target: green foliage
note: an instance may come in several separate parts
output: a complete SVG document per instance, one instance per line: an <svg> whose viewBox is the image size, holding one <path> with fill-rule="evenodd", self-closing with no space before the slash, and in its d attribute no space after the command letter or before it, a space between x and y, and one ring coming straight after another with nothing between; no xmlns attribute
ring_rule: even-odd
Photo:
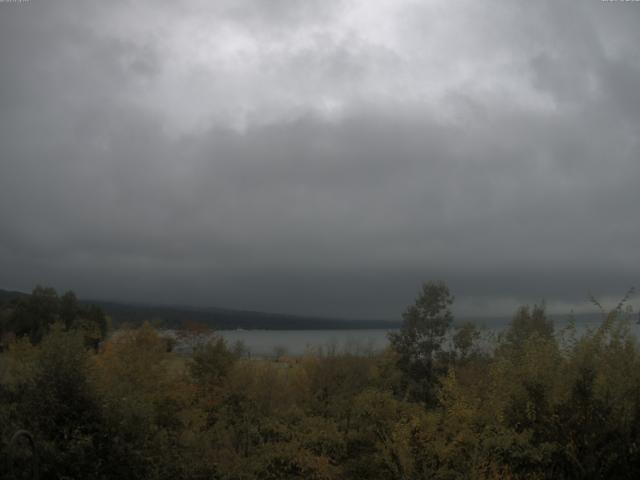
<svg viewBox="0 0 640 480"><path fill-rule="evenodd" d="M48 288L40 286L36 286L29 297L18 299L8 320L7 330L13 331L18 336L26 336L30 338L33 343L38 343L47 332L49 328L59 317L58 313L59 307L59 299L56 292L53 288Z"/></svg>
<svg viewBox="0 0 640 480"><path fill-rule="evenodd" d="M77 298L73 292L69 291L59 297L55 289L48 287L36 286L30 295L23 295L14 298L5 303L0 303L0 336L12 335L19 337L27 337L35 344L39 343L55 322L60 322L66 330L76 330L82 332L84 341L87 346L97 349L100 341L106 337L108 326L108 320L102 309L95 305L84 306L79 303Z"/></svg>
<svg viewBox="0 0 640 480"><path fill-rule="evenodd" d="M481 336L480 332L474 324L470 322L466 322L457 328L453 337L453 344L457 355L460 361L466 361L474 352L474 348Z"/></svg>
<svg viewBox="0 0 640 480"><path fill-rule="evenodd" d="M510 325L506 333L506 343L517 348L521 346L525 343L534 335L548 339L553 337L554 331L554 326L552 321L547 318L544 305L534 305L535 307L523 306L519 308Z"/></svg>
<svg viewBox="0 0 640 480"><path fill-rule="evenodd" d="M579 334L574 324L557 333L542 307L520 308L505 333L483 352L478 346L479 332L471 325L462 325L451 333L451 295L444 284L426 284L415 305L408 307L403 328L392 340L392 347L377 354L340 353L329 349L298 358L250 359L215 335L206 344L194 338L195 352L187 358L168 350L166 340L149 323L135 329L117 331L96 350L87 339L86 318L100 331L100 314L84 308L70 292L59 298L42 288L31 305L25 297L2 305L1 311L13 320L15 311L37 312L44 317L9 341L0 355L0 465L10 465L17 453L6 448L10 437L18 429L28 429L36 439L44 479L218 479L222 480L305 479L393 480L450 479L584 479L601 478L634 479L640 477L640 347L631 327L631 311L619 307L604 316L601 325Z"/></svg>
<svg viewBox="0 0 640 480"><path fill-rule="evenodd" d="M225 341L222 337L217 337L204 345L199 347L194 351L190 366L190 372L193 378L204 388L212 388L220 386L223 380L229 372L238 358L239 352L229 350Z"/></svg>
<svg viewBox="0 0 640 480"><path fill-rule="evenodd" d="M65 332L61 324L54 324L37 349L19 343L11 347L9 355L19 357L24 362L19 371L13 370L10 375L3 377L9 387L2 400L10 415L2 419L4 430L14 431L20 428L26 428L34 434L42 470L47 478L53 478L53 471L56 478L100 478L98 471L100 461L99 454L104 448L104 439L99 402L89 380L90 359L80 334L76 332Z"/></svg>
<svg viewBox="0 0 640 480"><path fill-rule="evenodd" d="M452 324L453 318L450 308L453 302L453 297L450 293L448 288L443 282L429 282L422 285L422 289L414 304L409 306L403 314L403 323L398 333L391 333L389 337L392 347L398 355L398 366L404 374L407 392L411 398L430 404L435 400L435 387L437 383L438 370L437 355L441 350L444 339Z"/></svg>

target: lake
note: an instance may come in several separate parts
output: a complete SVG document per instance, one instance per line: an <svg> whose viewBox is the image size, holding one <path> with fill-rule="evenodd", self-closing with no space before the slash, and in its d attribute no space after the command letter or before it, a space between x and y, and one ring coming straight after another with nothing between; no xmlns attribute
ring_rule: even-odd
<svg viewBox="0 0 640 480"><path fill-rule="evenodd" d="M384 349L389 343L387 336L389 332L398 331L391 329L351 329L297 330L239 330L220 330L215 333L222 336L231 348L238 342L242 342L251 355L260 357L280 355L287 355L298 356L310 351L319 351L349 352L363 354ZM508 320L477 323L482 333L482 338L479 343L480 347L491 349L496 337L508 324ZM599 325L601 320L595 317L589 317L576 322L576 330L579 335L583 333L588 329L594 329ZM566 318L561 318L555 321L556 332L558 335L567 324ZM630 327L632 332L639 336L640 328L636 322L631 322ZM189 348L179 342L175 351L186 353ZM169 335L174 335L175 331L166 331Z"/></svg>

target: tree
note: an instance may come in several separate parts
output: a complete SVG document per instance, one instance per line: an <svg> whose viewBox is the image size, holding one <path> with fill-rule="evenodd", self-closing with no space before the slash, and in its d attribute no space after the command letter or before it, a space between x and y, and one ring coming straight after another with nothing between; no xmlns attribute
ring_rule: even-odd
<svg viewBox="0 0 640 480"><path fill-rule="evenodd" d="M467 360L473 351L474 345L480 337L480 332L472 322L466 322L457 328L453 338L453 343L458 356L458 361L463 361Z"/></svg>
<svg viewBox="0 0 640 480"><path fill-rule="evenodd" d="M32 294L21 297L9 308L5 308L0 313L0 333L12 332L19 337L27 336L33 344L38 344L47 333L54 323L60 320L67 331L76 330L82 331L86 345L96 349L100 341L106 337L108 326L107 317L102 308L96 305L82 306L73 291L67 291L63 296L59 297L55 289L38 285L33 289Z"/></svg>
<svg viewBox="0 0 640 480"><path fill-rule="evenodd" d="M437 354L441 351L442 344L453 320L453 316L450 308L453 302L453 297L445 283L441 282L428 282L423 284L422 289L414 304L409 306L403 314L403 323L398 333L390 333L389 337L391 345L398 355L398 366L403 373L406 381L407 393L415 400L423 401L429 404L435 400L434 389L437 378L437 371L435 363Z"/></svg>
<svg viewBox="0 0 640 480"><path fill-rule="evenodd" d="M506 333L506 339L508 343L515 347L522 346L531 336L536 335L545 339L552 339L554 332L554 325L552 320L547 317L544 304L540 305L535 305L531 308L527 305L520 307L517 311Z"/></svg>
<svg viewBox="0 0 640 480"><path fill-rule="evenodd" d="M72 324L72 328L82 332L86 346L90 347L97 351L100 342L106 337L108 326L107 316L99 305L90 305L80 309L77 316Z"/></svg>
<svg viewBox="0 0 640 480"><path fill-rule="evenodd" d="M11 321L11 328L17 336L28 336L34 344L39 343L54 322L58 320L59 316L59 298L54 288L38 286L37 285L33 290L31 295L20 299L13 313Z"/></svg>
<svg viewBox="0 0 640 480"><path fill-rule="evenodd" d="M194 351L192 359L189 365L190 373L201 387L205 390L209 390L212 388L219 387L238 358L235 352L229 349L224 338L217 336L205 345L199 347Z"/></svg>
<svg viewBox="0 0 640 480"><path fill-rule="evenodd" d="M186 469L192 466L176 459L185 452L181 449L180 434L184 428L184 423L190 415L187 408L191 395L176 358L166 351L166 342L146 321L142 326L134 330L123 331L105 343L102 351L96 355L93 376L96 393L102 404L105 422L112 448L108 453L110 459L104 463L105 474L102 478L147 478L159 479L187 478L176 472L182 468Z"/></svg>
<svg viewBox="0 0 640 480"><path fill-rule="evenodd" d="M68 291L60 297L60 318L64 324L67 331L73 327L79 312L79 305L77 297L73 291Z"/></svg>
<svg viewBox="0 0 640 480"><path fill-rule="evenodd" d="M81 332L64 330L59 322L50 327L50 332L43 338L35 364L35 376L27 385L18 408L24 425L36 438L44 478L75 478L94 479L101 478L99 453L107 451L109 439L105 434L99 399L95 394L90 381L90 353L84 348Z"/></svg>

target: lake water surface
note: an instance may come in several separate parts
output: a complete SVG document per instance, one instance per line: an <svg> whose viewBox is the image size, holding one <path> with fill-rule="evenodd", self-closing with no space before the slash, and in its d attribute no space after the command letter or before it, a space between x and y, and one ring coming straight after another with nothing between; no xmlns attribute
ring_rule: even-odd
<svg viewBox="0 0 640 480"><path fill-rule="evenodd" d="M321 350L325 352L348 352L362 354L383 350L389 343L388 333L397 330L389 329L368 329L304 330L220 330L215 333L222 336L231 348L238 342L242 342L250 355L259 357L287 355L297 356L308 352ZM477 325L481 331L480 347L491 349L498 335L507 326L508 322L504 321ZM600 324L600 320L594 320L576 322L576 332L579 336L589 329L595 329ZM561 319L555 323L556 334L560 335L567 324L566 319ZM629 326L636 337L640 336L640 327L637 322L632 322ZM177 351L187 352L187 348L183 345L178 345ZM445 341L451 342L451 337Z"/></svg>
<svg viewBox="0 0 640 480"><path fill-rule="evenodd" d="M398 330L380 329L359 329L355 330L223 330L216 332L228 341L230 347L240 340L252 355L261 356L272 356L276 354L301 355L308 351L321 349L325 350L332 349L337 352L346 351L354 353L363 353L382 350L389 344L387 333ZM499 334L507 327L507 322L496 322L492 324L479 325L482 337L479 343L483 348L490 348ZM576 332L579 337L588 330L597 328L600 324L599 320L576 322ZM555 330L557 335L561 335L568 322L564 319L555 322ZM629 325L631 330L636 336L640 336L640 326L634 322Z"/></svg>

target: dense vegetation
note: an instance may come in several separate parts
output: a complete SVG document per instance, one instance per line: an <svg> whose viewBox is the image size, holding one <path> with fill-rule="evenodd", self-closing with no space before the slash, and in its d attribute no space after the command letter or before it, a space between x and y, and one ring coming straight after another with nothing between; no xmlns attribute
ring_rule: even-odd
<svg viewBox="0 0 640 480"><path fill-rule="evenodd" d="M186 359L171 352L166 340L148 324L111 336L96 349L94 340L103 338L106 319L99 309L78 306L71 293L58 297L51 289L36 289L33 296L5 301L0 306L0 321L6 346L0 356L0 468L15 466L15 476L23 471L30 454L8 449L9 437L20 428L32 432L38 448L42 478L101 479L279 479L640 478L640 347L630 328L630 312L621 305L603 317L600 327L578 334L573 324L557 332L541 306L522 307L491 348L478 348L479 334L470 324L453 329L450 308L453 298L444 284L427 283L404 315L403 327L392 336L389 350L365 355L346 352L316 351L299 358L247 359L217 338L207 343L197 343L194 355Z"/></svg>

